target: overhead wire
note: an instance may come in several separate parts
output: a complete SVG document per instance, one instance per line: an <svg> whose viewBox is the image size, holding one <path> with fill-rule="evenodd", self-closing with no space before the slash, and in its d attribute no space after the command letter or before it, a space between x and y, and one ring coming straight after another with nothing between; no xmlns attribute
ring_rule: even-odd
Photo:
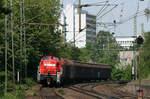
<svg viewBox="0 0 150 99"><path fill-rule="evenodd" d="M96 17L100 15L108 6L105 5L109 2L106 2L105 4L100 10L97 14ZM106 6L106 7L105 8L105 6Z"/></svg>
<svg viewBox="0 0 150 99"><path fill-rule="evenodd" d="M143 16L144 14L142 14L142 12L144 12L144 11L140 11L140 12L138 11L139 10L139 6L137 7L137 12L133 15L128 18L122 21L119 22L117 22L117 24L123 24L124 22L126 22L130 20L136 16L136 14L140 14L140 15L137 15L138 17ZM117 0L116 0L117 1ZM138 5L139 5L139 4ZM141 14L140 13L141 13ZM112 25L111 25L112 26Z"/></svg>
<svg viewBox="0 0 150 99"><path fill-rule="evenodd" d="M123 24L123 23L128 21L134 18L134 16L132 16L132 17L122 22L118 23L119 24ZM87 34L85 34L80 37L76 39L76 41L85 35ZM137 17L143 16L145 14L140 14L142 15L137 15ZM111 29L113 29L112 27ZM110 30L110 29L109 28L109 30Z"/></svg>
<svg viewBox="0 0 150 99"><path fill-rule="evenodd" d="M92 4L87 4L84 6L100 6L104 4L91 3ZM104 8L105 6L107 7L108 6L110 6L110 4L109 4L106 6L106 5L107 3L109 1L106 1L105 0ZM83 30L87 28L87 26L83 29ZM81 33L79 33L75 36L77 36ZM98 2L100 3L104 3L104 2ZM103 10L103 9L102 8L102 10Z"/></svg>
<svg viewBox="0 0 150 99"><path fill-rule="evenodd" d="M107 5L107 4L107 1L104 5L106 5L108 6L105 6L107 7L106 8L111 5L112 4L110 4ZM110 10L106 13L104 14L106 14L110 12L112 10ZM77 37L80 33L79 33L75 36ZM86 25L85 30L87 27ZM115 6L116 6L116 5L115 4ZM103 8L103 10L104 10L104 9ZM90 24L90 23L89 22L89 24ZM72 40L72 39L71 38L71 40Z"/></svg>
<svg viewBox="0 0 150 99"><path fill-rule="evenodd" d="M105 13L101 16L98 18L101 18L111 11L116 7L119 5L115 5L115 6ZM100 13L104 8L106 5L106 1L104 5L102 8L98 13L97 15L100 15ZM130 18L119 23L117 24L121 24L133 18L132 16L131 18ZM80 39L83 35L82 36L76 39L76 40ZM97 3L95 3L91 4L93 5ZM141 16L143 15L139 15L137 16ZM114 1L116 2L118 0ZM78 36L77 34L76 37ZM97 4L97 5L98 5L99 4ZM98 19L97 18L97 20L98 20ZM79 34L79 33L78 32L78 34ZM84 33L84 35L85 35L85 34Z"/></svg>
<svg viewBox="0 0 150 99"><path fill-rule="evenodd" d="M107 1L103 1L94 3L88 3L91 5L95 5L100 3L104 3L108 1L108 0Z"/></svg>
<svg viewBox="0 0 150 99"><path fill-rule="evenodd" d="M119 24L123 24L123 23L128 21L134 18L136 16L134 16L125 21ZM139 17L144 15L146 14L140 14L142 15L137 15L137 17Z"/></svg>
<svg viewBox="0 0 150 99"><path fill-rule="evenodd" d="M118 6L116 4L115 6L105 13L96 19L98 20L110 12L115 8Z"/></svg>

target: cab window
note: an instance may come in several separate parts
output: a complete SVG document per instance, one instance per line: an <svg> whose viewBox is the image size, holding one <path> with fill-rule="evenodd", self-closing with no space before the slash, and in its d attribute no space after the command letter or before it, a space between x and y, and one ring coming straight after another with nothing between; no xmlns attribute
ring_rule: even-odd
<svg viewBox="0 0 150 99"><path fill-rule="evenodd" d="M53 60L58 61L59 61L59 58L54 56L53 55Z"/></svg>
<svg viewBox="0 0 150 99"><path fill-rule="evenodd" d="M45 56L44 55L43 60L47 60L51 58L51 56Z"/></svg>

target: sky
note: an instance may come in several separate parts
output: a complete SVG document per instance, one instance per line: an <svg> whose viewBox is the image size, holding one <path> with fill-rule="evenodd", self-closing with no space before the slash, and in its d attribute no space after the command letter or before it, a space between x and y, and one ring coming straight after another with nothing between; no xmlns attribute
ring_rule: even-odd
<svg viewBox="0 0 150 99"><path fill-rule="evenodd" d="M137 12L138 0L109 0L109 4L115 4L119 5L110 12L98 20L96 21L99 22L109 23L111 22L112 24L115 19L117 23L118 22L128 19L133 16ZM103 27L97 26L97 31L102 30L110 31L115 33L115 36L133 36L134 34L134 18L131 19L121 24L117 24L116 27L114 26ZM138 12L142 12L137 14L139 15L143 15L137 17L137 35L140 34L141 34L141 24L144 24L144 30L145 32L150 31L150 17L148 22L147 20L147 18L144 14L144 10L147 8L149 8L150 10L150 0L146 0L142 1L139 1L139 8ZM88 7L82 9L89 11L87 12L91 14L97 15L98 11L103 7L101 6L91 6L93 7ZM107 1L105 0L81 0L81 4L86 4L97 3L103 1ZM67 4L73 3L78 4L78 0L62 0L62 3L64 4L64 8ZM103 13L104 13L111 9L113 7L109 6ZM119 16L122 14L122 17ZM121 11L122 9L122 13Z"/></svg>

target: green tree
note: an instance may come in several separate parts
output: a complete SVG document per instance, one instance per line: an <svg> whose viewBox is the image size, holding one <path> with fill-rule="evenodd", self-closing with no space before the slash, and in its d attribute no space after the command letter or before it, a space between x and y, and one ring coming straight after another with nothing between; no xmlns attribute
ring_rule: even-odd
<svg viewBox="0 0 150 99"><path fill-rule="evenodd" d="M40 60L40 56L47 54L54 54L58 55L61 51L61 47L62 43L61 44L62 39L61 35L58 29L59 25L59 18L61 10L61 5L59 0L25 0L25 12L26 24L25 22L26 28L26 46L27 50L28 76L32 76L34 79L36 76L36 71ZM20 52L20 26L23 25L20 21L20 8L19 3L21 2L17 0L13 0L13 4L14 4L13 8L14 20L14 41L15 61L15 71L19 71L22 73L26 72L24 70L24 44L22 45L23 47L23 57L21 57ZM5 31L4 24L4 16L0 16L0 28L1 26L0 33L0 40L1 38L0 47L0 72L4 72L4 53L5 45L4 40L5 42L4 35L4 29ZM8 28L8 38L7 36L8 44L8 69L11 73L12 69L12 64L11 57L12 59L11 50L11 37L10 28ZM2 11L3 6L0 6L0 11ZM8 20L8 26L10 26L10 21ZM0 1L0 5L3 5L2 1ZM29 23L35 23L34 25L30 25ZM8 19L11 19L9 18L10 14L8 14ZM50 24L48 25L42 25L44 24Z"/></svg>
<svg viewBox="0 0 150 99"><path fill-rule="evenodd" d="M80 51L81 52L79 58L79 60L85 62L89 62L91 59L90 55L91 57L89 50L86 48L81 48Z"/></svg>
<svg viewBox="0 0 150 99"><path fill-rule="evenodd" d="M108 33L110 32L104 31L99 31L99 33L97 35L96 41L92 44L87 45L89 46L88 48L90 51L92 56L91 56L93 61L101 63L104 63L114 65L118 62L118 52L119 52L118 50L119 46L116 41L112 34Z"/></svg>
<svg viewBox="0 0 150 99"><path fill-rule="evenodd" d="M71 44L66 43L62 45L60 55L59 56L67 59L74 60L78 61L89 62L90 58L90 52L85 48L78 48L71 45Z"/></svg>
<svg viewBox="0 0 150 99"><path fill-rule="evenodd" d="M59 19L61 8L60 1L58 0L31 0L26 0L25 4L26 8L26 19L28 23L38 23L43 24L43 23L47 24L51 24L46 26L44 25L32 25L32 26L27 24L27 26L28 26L26 30L27 34L27 45L28 51L27 49L28 55L28 68L30 68L30 70L28 72L29 76L30 74L32 75L33 73L35 78L36 76L37 66L38 66L40 59L42 55L51 54L59 55L61 47L62 41L61 35L58 29L59 24Z"/></svg>
<svg viewBox="0 0 150 99"><path fill-rule="evenodd" d="M116 68L112 70L111 77L112 80L132 80L131 71L131 66L126 66L126 68Z"/></svg>
<svg viewBox="0 0 150 99"><path fill-rule="evenodd" d="M146 76L147 78L150 73L150 32L146 32L145 34L144 32L144 42L142 46L141 47L141 63L142 69L141 67L142 70L142 74L141 72L143 78L144 77L145 78Z"/></svg>
<svg viewBox="0 0 150 99"><path fill-rule="evenodd" d="M8 14L12 11L8 8L4 7L4 0L1 0L0 3L0 14Z"/></svg>

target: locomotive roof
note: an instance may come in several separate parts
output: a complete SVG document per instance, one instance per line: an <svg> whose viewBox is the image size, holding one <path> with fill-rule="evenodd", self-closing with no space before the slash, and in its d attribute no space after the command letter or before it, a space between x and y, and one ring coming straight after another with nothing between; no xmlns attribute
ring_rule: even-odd
<svg viewBox="0 0 150 99"><path fill-rule="evenodd" d="M61 57L51 54L46 54L48 55L43 55L42 58L45 56L54 56L59 58Z"/></svg>

